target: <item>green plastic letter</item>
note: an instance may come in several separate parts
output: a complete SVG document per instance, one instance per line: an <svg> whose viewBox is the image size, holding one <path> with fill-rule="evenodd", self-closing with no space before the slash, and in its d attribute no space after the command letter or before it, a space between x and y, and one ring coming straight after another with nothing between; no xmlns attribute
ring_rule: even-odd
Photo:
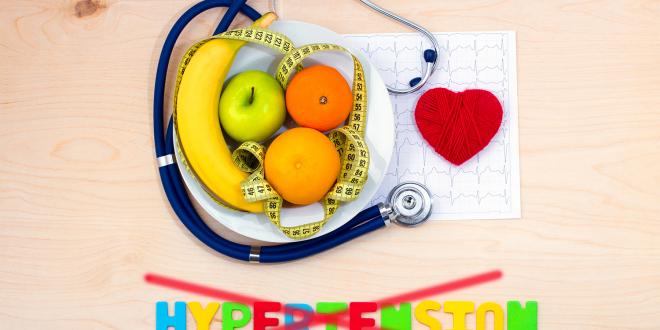
<svg viewBox="0 0 660 330"><path fill-rule="evenodd" d="M232 330L244 327L251 321L252 315L250 308L244 304L232 302L227 302L222 305L222 330ZM233 319L234 310L240 312L243 316L239 319Z"/></svg>
<svg viewBox="0 0 660 330"><path fill-rule="evenodd" d="M537 320L538 314L538 303L535 301L527 301L523 309L519 301L507 301L507 330L537 330L538 328Z"/></svg>
<svg viewBox="0 0 660 330"><path fill-rule="evenodd" d="M410 303L401 303L398 311L394 306L390 305L384 306L381 311L381 322L380 326L383 328L393 330L410 330L412 325L412 311Z"/></svg>
<svg viewBox="0 0 660 330"><path fill-rule="evenodd" d="M326 330L337 330L338 313L340 314L342 313L347 314L348 307L348 303L338 302L319 302L316 306L316 312L320 314L332 314L331 316L325 315L329 319L326 323ZM348 318L345 319L348 320Z"/></svg>

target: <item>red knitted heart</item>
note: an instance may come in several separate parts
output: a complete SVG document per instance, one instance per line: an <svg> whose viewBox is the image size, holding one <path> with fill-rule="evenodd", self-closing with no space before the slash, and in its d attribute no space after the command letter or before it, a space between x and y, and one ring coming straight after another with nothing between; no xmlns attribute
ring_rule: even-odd
<svg viewBox="0 0 660 330"><path fill-rule="evenodd" d="M483 90L467 90L458 93L442 88L435 88L424 93L417 102L415 113L415 117L418 128L425 140L441 155L450 162L456 165L460 165L474 156L487 145L499 129L503 114L502 107L498 99L490 92Z"/></svg>

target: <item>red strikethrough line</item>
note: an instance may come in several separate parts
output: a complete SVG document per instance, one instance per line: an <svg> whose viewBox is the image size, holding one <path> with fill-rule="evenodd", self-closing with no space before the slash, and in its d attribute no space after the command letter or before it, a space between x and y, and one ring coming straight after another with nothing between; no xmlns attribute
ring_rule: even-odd
<svg viewBox="0 0 660 330"><path fill-rule="evenodd" d="M406 293L391 296L375 301L378 305L379 309L388 305L395 305L402 302L409 302L418 300L422 298L449 292L481 284L499 279L503 276L501 270L496 270L460 279L423 288ZM155 274L147 273L144 278L146 282L152 284L224 300L250 305L258 301L269 301L251 296L232 292L230 291L193 283ZM330 314L324 314L312 313L312 320L307 324L292 324L275 328L272 330L295 330L302 327L315 325L324 323L332 318L336 316L338 326L348 326L347 314L347 310L343 310Z"/></svg>

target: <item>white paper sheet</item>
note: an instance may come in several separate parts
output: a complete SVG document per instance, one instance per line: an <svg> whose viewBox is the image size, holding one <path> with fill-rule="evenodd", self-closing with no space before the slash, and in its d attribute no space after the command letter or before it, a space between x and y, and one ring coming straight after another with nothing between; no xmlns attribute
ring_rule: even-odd
<svg viewBox="0 0 660 330"><path fill-rule="evenodd" d="M520 218L520 189L516 58L515 32L509 31L488 32L434 33L441 46L436 71L426 86L416 93L400 96L391 96L395 115L396 134L394 155L384 181L373 203L383 201L391 188L400 182L413 181L425 183L433 195L433 214L431 219L438 220L461 219L495 219ZM474 88L489 90L495 94L503 105L504 114L501 128L487 147L472 159L460 166L454 166L435 153L433 149L423 140L417 130L413 114L417 99L427 90L436 87L443 87L456 91ZM421 68L425 65L421 57L421 52L429 47L428 42L418 34L402 33L398 34L370 34L346 35L347 39L361 49L380 72L386 83L400 88L407 86L410 79L421 75Z"/></svg>

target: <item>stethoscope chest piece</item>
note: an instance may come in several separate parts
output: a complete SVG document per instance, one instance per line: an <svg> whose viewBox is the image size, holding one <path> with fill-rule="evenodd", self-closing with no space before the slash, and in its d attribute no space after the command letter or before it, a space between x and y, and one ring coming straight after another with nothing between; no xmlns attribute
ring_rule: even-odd
<svg viewBox="0 0 660 330"><path fill-rule="evenodd" d="M432 208L432 201L431 196L427 188L418 183L412 182L404 182L394 187L388 197L389 205L392 210L390 220L398 224L405 226L413 226L418 225L426 221L430 216Z"/></svg>

